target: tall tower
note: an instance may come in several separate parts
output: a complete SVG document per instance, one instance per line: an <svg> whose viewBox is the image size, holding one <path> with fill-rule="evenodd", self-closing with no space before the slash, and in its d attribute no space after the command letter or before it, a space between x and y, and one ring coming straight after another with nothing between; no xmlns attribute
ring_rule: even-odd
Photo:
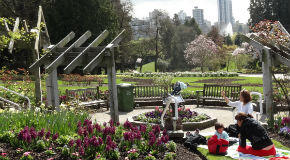
<svg viewBox="0 0 290 160"><path fill-rule="evenodd" d="M196 22L198 23L196 24L203 25L204 23L204 18L203 9L199 9L196 5L193 10L193 17L194 17Z"/></svg>
<svg viewBox="0 0 290 160"><path fill-rule="evenodd" d="M218 21L220 25L225 24L231 23L234 24L234 20L232 10L232 0L217 0L218 2Z"/></svg>

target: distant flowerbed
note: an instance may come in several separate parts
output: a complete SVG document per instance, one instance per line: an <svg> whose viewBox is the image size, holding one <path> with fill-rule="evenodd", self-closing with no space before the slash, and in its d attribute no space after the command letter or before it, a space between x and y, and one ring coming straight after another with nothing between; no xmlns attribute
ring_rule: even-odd
<svg viewBox="0 0 290 160"><path fill-rule="evenodd" d="M136 77L156 77L165 76L182 77L234 77L238 76L238 73L222 72L210 72L206 73L196 72L159 72L157 73L120 73L117 75L124 75Z"/></svg>
<svg viewBox="0 0 290 160"><path fill-rule="evenodd" d="M279 117L275 117L274 124L273 128L274 128L276 132L279 132L277 133L281 136L285 136L283 137L290 139L290 117L286 116L277 116ZM268 124L271 128L272 126L272 125L268 120Z"/></svg>
<svg viewBox="0 0 290 160"><path fill-rule="evenodd" d="M193 111L192 111L188 108L182 111L180 107L178 110L178 116L182 121L183 122L200 122L211 118L208 115L204 114L198 114L197 112ZM157 123L157 124L161 123L161 116L163 112L163 109L159 109L159 107L156 107L154 111L141 114L134 117L132 118L136 121L138 121L150 123ZM171 117L173 113L172 112L174 111L170 110L168 111L167 111L164 117L164 119Z"/></svg>

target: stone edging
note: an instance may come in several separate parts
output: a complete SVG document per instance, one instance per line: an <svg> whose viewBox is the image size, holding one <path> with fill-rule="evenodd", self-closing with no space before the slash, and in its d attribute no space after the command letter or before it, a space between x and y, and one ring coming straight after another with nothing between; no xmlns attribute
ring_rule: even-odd
<svg viewBox="0 0 290 160"><path fill-rule="evenodd" d="M214 125L217 121L217 118L212 118L204 121L198 122L189 122L183 123L183 131L193 131L197 129L201 130L214 126ZM144 122L132 120L134 119L131 117L129 117L128 120L130 122L134 125L139 125L143 124L144 125L149 124ZM150 125L154 125L153 123L149 123Z"/></svg>

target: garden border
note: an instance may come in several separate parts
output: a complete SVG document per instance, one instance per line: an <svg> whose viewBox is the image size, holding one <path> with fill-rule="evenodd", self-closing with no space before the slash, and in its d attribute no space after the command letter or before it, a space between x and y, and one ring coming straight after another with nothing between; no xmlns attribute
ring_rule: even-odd
<svg viewBox="0 0 290 160"><path fill-rule="evenodd" d="M214 125L217 121L217 118L211 117L210 119L199 122L188 122L182 123L183 125L183 131L193 131L197 129L201 130L214 126ZM157 125L154 123L149 123L138 121L136 121L132 118L134 117L130 117L129 116L128 121L131 123L136 126L138 125L138 126L142 124L145 125L151 124L152 125ZM157 124L160 125L162 124Z"/></svg>

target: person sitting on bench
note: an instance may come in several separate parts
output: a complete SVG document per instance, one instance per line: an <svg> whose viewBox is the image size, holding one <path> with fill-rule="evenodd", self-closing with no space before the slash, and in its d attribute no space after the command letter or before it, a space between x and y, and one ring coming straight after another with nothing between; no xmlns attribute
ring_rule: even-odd
<svg viewBox="0 0 290 160"><path fill-rule="evenodd" d="M245 113L240 113L235 116L235 118L237 121L237 123L240 128L240 136L239 134L240 142L237 151L245 154L249 154L262 157L265 156L275 156L276 154L276 150L274 145L267 133L266 129L262 126L261 126L259 122L250 117ZM251 143L251 146L246 146L246 142L247 138Z"/></svg>
<svg viewBox="0 0 290 160"><path fill-rule="evenodd" d="M240 101L233 102L228 99L225 95L225 93L226 92L222 91L222 96L225 100L227 104L228 105L232 107L238 108L237 109L237 113L241 113L242 112L248 114L252 114L253 112L253 106L251 102L252 99L251 96L250 92L246 90L242 90L240 93Z"/></svg>

